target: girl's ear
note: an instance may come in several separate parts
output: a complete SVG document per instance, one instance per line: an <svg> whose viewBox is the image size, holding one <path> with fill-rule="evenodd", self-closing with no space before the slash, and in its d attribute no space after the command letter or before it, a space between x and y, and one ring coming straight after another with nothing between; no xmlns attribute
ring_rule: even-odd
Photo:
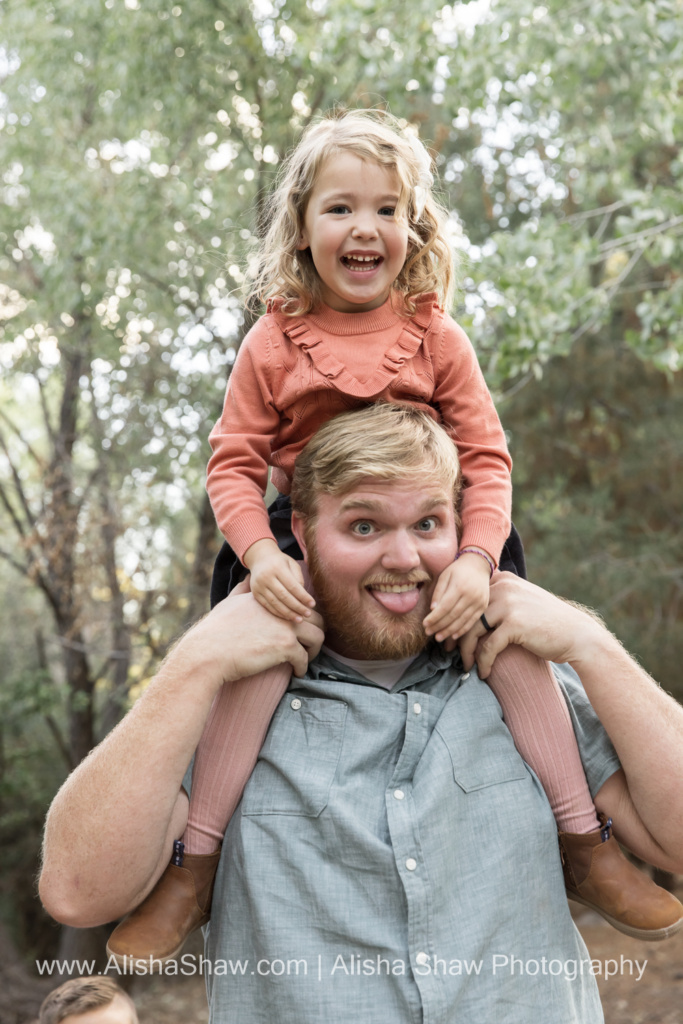
<svg viewBox="0 0 683 1024"><path fill-rule="evenodd" d="M292 514L291 527L294 535L304 556L304 559L307 559L307 551L305 539L305 520L295 512Z"/></svg>
<svg viewBox="0 0 683 1024"><path fill-rule="evenodd" d="M309 248L310 243L308 239L306 229L302 228L299 239L295 248L300 251Z"/></svg>

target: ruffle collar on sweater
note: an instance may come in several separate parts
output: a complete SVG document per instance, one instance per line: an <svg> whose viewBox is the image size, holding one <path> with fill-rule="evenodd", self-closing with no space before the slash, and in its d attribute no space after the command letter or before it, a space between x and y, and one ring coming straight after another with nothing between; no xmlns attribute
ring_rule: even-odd
<svg viewBox="0 0 683 1024"><path fill-rule="evenodd" d="M384 391L398 373L404 363L415 356L431 323L437 303L436 293L428 293L417 300L416 312L412 315L401 315L392 308L390 299L381 307L368 313L346 314L323 307L306 316L292 317L282 311L283 300L271 300L267 312L274 318L282 332L311 358L317 370L330 381L331 385L343 393L362 398L370 398ZM363 382L358 381L349 370L315 333L316 319L329 333L349 336L384 329L399 321L403 321L403 329L397 339L384 354L375 371Z"/></svg>

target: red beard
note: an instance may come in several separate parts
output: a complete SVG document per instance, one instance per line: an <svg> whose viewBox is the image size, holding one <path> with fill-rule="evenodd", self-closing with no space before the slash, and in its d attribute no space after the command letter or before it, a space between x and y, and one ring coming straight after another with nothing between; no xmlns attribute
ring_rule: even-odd
<svg viewBox="0 0 683 1024"><path fill-rule="evenodd" d="M307 561L317 607L325 622L326 643L334 649L340 647L340 652L353 651L349 656L365 660L400 660L416 655L425 648L428 638L421 623L427 612L420 601L415 611L407 614L395 615L383 608L382 622L368 623L362 610L354 600L338 593L335 587L333 573L322 566L314 538L314 530L310 530L307 540ZM432 580L425 572L418 572L413 579L428 588ZM412 574L404 575L394 581L400 583L413 581ZM385 573L381 582L392 583L391 574Z"/></svg>

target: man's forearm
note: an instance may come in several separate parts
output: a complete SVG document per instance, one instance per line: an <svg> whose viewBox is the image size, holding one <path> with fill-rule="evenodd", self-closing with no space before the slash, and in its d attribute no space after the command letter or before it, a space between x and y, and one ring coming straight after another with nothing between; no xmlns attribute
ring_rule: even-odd
<svg viewBox="0 0 683 1024"><path fill-rule="evenodd" d="M113 920L136 904L153 883L159 864L168 857L171 823L182 829L178 806L181 781L201 735L208 711L222 680L209 664L192 665L183 649L176 649L128 715L70 776L54 800L46 822L43 868L39 891L48 911L61 921L82 926Z"/></svg>
<svg viewBox="0 0 683 1024"><path fill-rule="evenodd" d="M592 643L587 643L571 661L597 714L611 738L622 764L630 796L641 820L655 841L670 858L683 870L683 708L653 681L628 654L613 636L599 628Z"/></svg>
<svg viewBox="0 0 683 1024"><path fill-rule="evenodd" d="M571 663L579 675L593 707L612 740L623 765L623 773L616 773L603 787L596 797L606 802L602 808L615 817L617 835L642 856L670 870L683 870L683 710L639 667L615 639L590 614L507 572L494 576L486 618L491 631L478 622L460 643L466 668L476 661L483 679L487 677L497 654L509 644L521 645L547 661Z"/></svg>
<svg viewBox="0 0 683 1024"><path fill-rule="evenodd" d="M45 831L44 862L39 891L47 910L61 922L85 926L112 920L134 906L149 890L167 862L173 837L181 835L186 821L187 802L180 796L180 784L201 735L212 703L221 686L287 662L299 676L305 673L309 658L317 653L323 640L322 621L315 611L307 621L293 624L277 618L258 605L242 584L181 639L139 701L112 733L80 765L58 793L49 812Z"/></svg>

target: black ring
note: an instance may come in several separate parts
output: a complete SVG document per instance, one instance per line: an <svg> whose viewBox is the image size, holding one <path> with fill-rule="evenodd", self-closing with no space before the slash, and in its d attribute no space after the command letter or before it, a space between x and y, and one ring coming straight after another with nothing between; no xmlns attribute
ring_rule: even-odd
<svg viewBox="0 0 683 1024"><path fill-rule="evenodd" d="M487 631L492 631L494 628L488 622L484 613L481 613L480 620L484 626Z"/></svg>

